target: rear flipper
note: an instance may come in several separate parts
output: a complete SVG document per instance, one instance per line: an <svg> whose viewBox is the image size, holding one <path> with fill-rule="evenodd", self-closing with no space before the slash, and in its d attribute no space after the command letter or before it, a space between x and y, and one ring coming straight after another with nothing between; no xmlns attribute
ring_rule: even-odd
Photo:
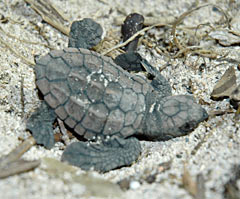
<svg viewBox="0 0 240 199"><path fill-rule="evenodd" d="M42 144L47 148L49 149L53 147L55 142L54 139L53 129L52 124L56 118L56 116L53 110L44 102L42 102L41 106L34 112L28 120L27 123L26 128L31 131L33 136L37 143L38 144Z"/></svg>
<svg viewBox="0 0 240 199"><path fill-rule="evenodd" d="M106 172L113 169L123 166L131 165L139 156L141 152L141 148L140 143L136 138L132 138L124 139L115 137L103 142L99 144L93 143L90 144L85 142L77 142L73 143L67 147L62 156L62 161L65 161L72 165L79 167L85 170L89 170L92 168L95 170L102 172Z"/></svg>
<svg viewBox="0 0 240 199"><path fill-rule="evenodd" d="M139 53L130 51L131 52L128 52L118 55L114 60L115 63L120 66L125 70L137 72L144 71L146 71L154 77L151 83L151 84L156 92L158 92L158 95L162 98L166 97L171 95L171 87L169 83L164 76L162 76L160 72L148 62L146 59L142 58L140 54Z"/></svg>

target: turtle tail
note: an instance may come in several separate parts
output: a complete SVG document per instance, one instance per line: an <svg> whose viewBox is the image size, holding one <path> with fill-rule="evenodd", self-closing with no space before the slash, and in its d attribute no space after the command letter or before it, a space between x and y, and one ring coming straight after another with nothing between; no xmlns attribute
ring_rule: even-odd
<svg viewBox="0 0 240 199"><path fill-rule="evenodd" d="M141 148L140 143L136 138L130 138L126 139L115 137L99 143L95 143L79 142L75 142L68 146L64 152L62 156L62 161L65 161L72 165L82 168L84 170L88 170L92 169L101 172L105 172L122 166L126 166L132 164L139 156L141 152Z"/></svg>

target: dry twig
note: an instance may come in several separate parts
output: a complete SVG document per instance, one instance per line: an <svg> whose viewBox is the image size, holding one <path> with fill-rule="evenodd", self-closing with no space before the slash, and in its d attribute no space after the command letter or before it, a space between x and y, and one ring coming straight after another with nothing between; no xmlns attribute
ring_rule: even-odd
<svg viewBox="0 0 240 199"><path fill-rule="evenodd" d="M13 47L9 44L6 42L0 37L0 42L3 44L17 56L21 58L26 64L31 65L35 65L35 62L31 60L30 60L27 58L18 53L14 48L15 47Z"/></svg>
<svg viewBox="0 0 240 199"><path fill-rule="evenodd" d="M177 56L181 55L179 54L184 54L189 51L191 50L187 48L186 47L181 45L178 40L176 36L176 29L177 25L179 25L184 19L186 17L191 14L191 13L204 7L211 6L213 6L217 8L222 12L226 19L226 21L228 25L228 27L230 27L229 22L229 20L226 13L218 6L210 3L209 4L205 4L197 7L184 13L173 23L172 27L172 31L171 33L173 37L173 41L177 48L180 50L177 55L174 56L174 59ZM200 51L198 50L195 52L194 50L193 53L201 54L201 52L202 51L205 54L203 54L201 55L205 55L206 54L204 52L206 51L201 48L203 47L198 47L202 50ZM216 58L216 56L213 57ZM208 52L211 53L213 52Z"/></svg>
<svg viewBox="0 0 240 199"><path fill-rule="evenodd" d="M22 111L21 114L22 119L24 116L25 105L24 100L24 77L21 76L21 82L20 91L20 95L21 99L20 97Z"/></svg>
<svg viewBox="0 0 240 199"><path fill-rule="evenodd" d="M25 2L29 3L34 10L38 13L40 14L44 21L45 21L52 26L64 34L68 36L70 31L69 27L64 26L64 23L69 22L63 15L49 0L37 0L39 1L33 0L25 0Z"/></svg>
<svg viewBox="0 0 240 199"><path fill-rule="evenodd" d="M46 44L45 44L38 42L32 42L27 40L21 39L20 39L17 37L8 33L5 31L0 27L0 32L1 32L7 36L13 39L15 39L20 42L29 44L34 45L38 45L46 47L52 50L56 49L55 48Z"/></svg>
<svg viewBox="0 0 240 199"><path fill-rule="evenodd" d="M204 179L202 174L198 174L196 180L197 181L194 181L192 176L191 176L189 171L186 166L187 165L184 165L184 169L182 179L182 183L185 189L196 199L205 199L205 184Z"/></svg>
<svg viewBox="0 0 240 199"><path fill-rule="evenodd" d="M36 143L33 137L32 136L27 139L21 144L16 148L9 153L9 154L4 156L0 158L0 178L3 178L20 173L28 171L36 167L40 164L40 161L39 160L33 161L28 161L21 159L20 159L22 155Z"/></svg>
<svg viewBox="0 0 240 199"><path fill-rule="evenodd" d="M146 27L143 29L134 34L134 35L124 42L116 45L116 46L113 47L102 53L102 55L105 55L114 50L118 48L120 48L126 45L130 42L134 40L134 39L140 35L141 35L147 31L155 27L162 27L166 25L166 24L159 23L148 27Z"/></svg>

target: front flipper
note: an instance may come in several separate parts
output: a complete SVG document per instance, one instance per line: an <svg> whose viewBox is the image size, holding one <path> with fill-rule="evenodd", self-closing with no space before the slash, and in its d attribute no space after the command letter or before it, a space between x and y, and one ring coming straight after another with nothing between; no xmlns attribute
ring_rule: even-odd
<svg viewBox="0 0 240 199"><path fill-rule="evenodd" d="M68 47L77 48L82 48L89 49L97 45L101 40L103 30L100 24L89 18L85 18L82 20L78 21L74 21L71 26L71 29L69 35L69 40Z"/></svg>
<svg viewBox="0 0 240 199"><path fill-rule="evenodd" d="M62 161L65 161L72 165L79 167L85 170L89 170L92 168L95 170L102 172L106 172L113 169L123 166L126 166L131 164L140 156L141 150L140 142L135 138L121 139L123 138L110 138L110 139L99 144L93 143L90 144L85 142L77 142L73 143L67 147L62 156Z"/></svg>
<svg viewBox="0 0 240 199"><path fill-rule="evenodd" d="M28 120L27 123L26 128L31 131L33 136L37 143L38 144L42 144L47 148L49 149L52 148L55 142L54 139L53 129L52 124L56 118L56 116L53 110L44 102L42 102L41 106L34 112Z"/></svg>
<svg viewBox="0 0 240 199"><path fill-rule="evenodd" d="M115 63L120 66L125 70L137 72L143 71L144 69L141 64L142 58L139 53L131 51L129 52L128 52L118 55L114 60Z"/></svg>
<svg viewBox="0 0 240 199"><path fill-rule="evenodd" d="M169 83L164 76L162 76L160 72L154 67L150 64L148 62L146 59L142 59L141 63L144 69L153 76L154 76L153 80L152 80L151 84L156 92L157 92L159 97L162 98L173 95L172 94L171 91L171 87Z"/></svg>

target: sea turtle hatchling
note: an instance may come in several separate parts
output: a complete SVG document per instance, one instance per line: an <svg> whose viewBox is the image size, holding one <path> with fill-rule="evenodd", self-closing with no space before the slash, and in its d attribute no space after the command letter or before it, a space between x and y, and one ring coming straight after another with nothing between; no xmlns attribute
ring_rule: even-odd
<svg viewBox="0 0 240 199"><path fill-rule="evenodd" d="M124 70L110 58L99 54L93 51L79 47L79 44L75 47L75 43L72 39L69 47L62 50L54 50L44 56L37 59L35 68L36 76L36 84L43 95L44 100L39 108L32 114L27 123L27 127L32 133L38 144L42 144L49 149L54 145L54 140L52 124L57 117L61 119L67 127L90 142L79 141L71 144L67 147L62 156L62 160L86 170L93 169L101 172L105 172L119 167L132 164L139 156L141 152L141 148L139 140L135 136L142 136L150 140L160 141L187 134L197 127L197 125L208 117L207 113L199 104L195 103L193 97L186 95L171 96L171 87L165 78L153 67L144 59L138 57L138 60L146 70L154 76L152 82L143 76L135 74L131 74ZM71 26L76 28L80 23L80 28L88 26L95 27L101 34L100 25L89 19L85 19ZM93 37L92 44L96 45ZM89 34L84 30L85 35Z"/></svg>

